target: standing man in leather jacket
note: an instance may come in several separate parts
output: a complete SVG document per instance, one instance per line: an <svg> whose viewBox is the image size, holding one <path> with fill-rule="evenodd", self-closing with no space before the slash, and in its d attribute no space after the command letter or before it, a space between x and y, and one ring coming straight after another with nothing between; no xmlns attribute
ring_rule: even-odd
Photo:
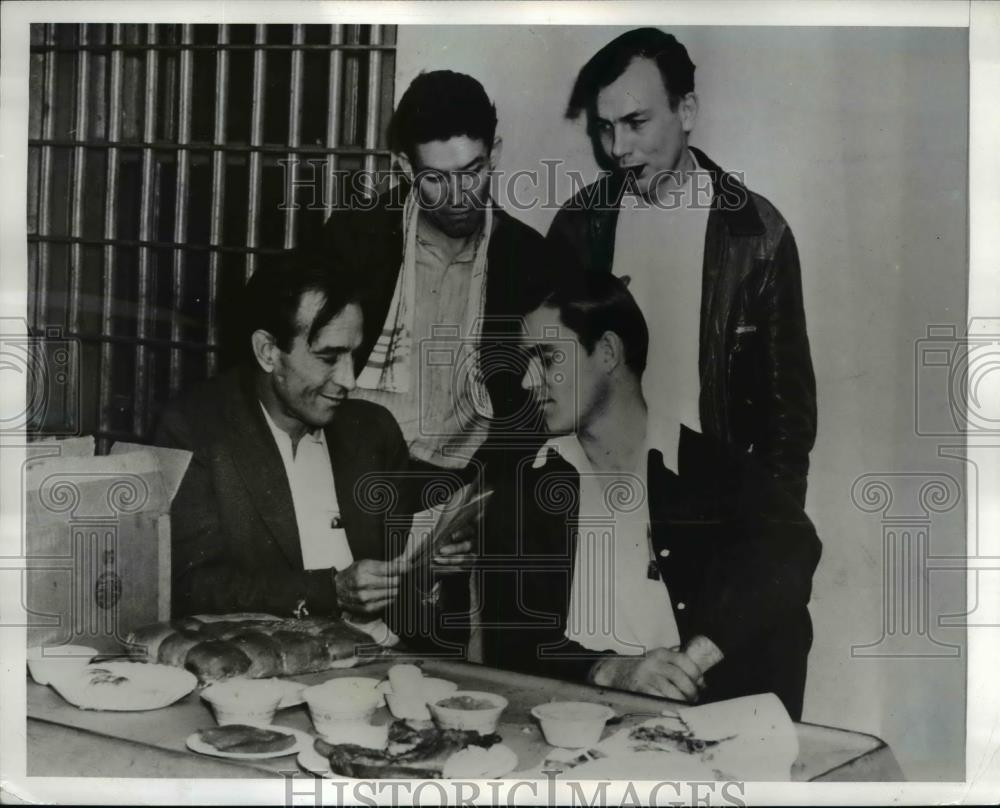
<svg viewBox="0 0 1000 808"><path fill-rule="evenodd" d="M815 385L803 307L799 260L793 232L775 207L687 143L697 115L693 65L684 46L671 35L652 27L627 31L600 50L579 72L565 114L572 119L584 113L596 158L607 173L575 195L559 211L548 234L550 242L588 270L629 277L631 290L650 325L650 365L643 383L650 403L694 429L750 454L802 504L805 498L809 457L816 431Z"/></svg>

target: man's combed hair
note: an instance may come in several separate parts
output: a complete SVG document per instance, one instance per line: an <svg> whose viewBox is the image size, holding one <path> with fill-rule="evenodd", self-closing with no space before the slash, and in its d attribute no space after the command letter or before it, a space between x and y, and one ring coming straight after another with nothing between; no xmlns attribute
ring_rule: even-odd
<svg viewBox="0 0 1000 808"><path fill-rule="evenodd" d="M618 37L603 47L581 69L572 90L566 112L566 118L574 119L584 112L592 119L598 93L619 78L634 58L646 58L656 61L668 96L671 110L675 110L683 97L694 90L694 66L689 57L686 49L674 36L656 28L647 27L632 30Z"/></svg>
<svg viewBox="0 0 1000 808"><path fill-rule="evenodd" d="M482 141L489 150L494 142L497 125L496 109L479 81L470 76L447 70L441 70L419 74L403 94L388 126L388 142L391 152L407 155L413 161L415 145L466 135L471 139Z"/></svg>
<svg viewBox="0 0 1000 808"><path fill-rule="evenodd" d="M626 282L610 273L580 271L572 273L562 272L554 289L547 294L535 308L546 307L557 309L562 323L576 334L584 348L591 353L604 333L611 332L618 335L623 343L625 365L640 377L646 368L649 337L647 325L641 310L628 289Z"/></svg>
<svg viewBox="0 0 1000 808"><path fill-rule="evenodd" d="M250 278L244 290L242 310L242 325L243 343L252 359L251 337L256 330L264 330L271 333L281 351L289 352L296 336L307 326L304 335L308 343L312 343L320 331L349 304L361 302L361 288L353 272L336 273L328 266L329 260L314 251L289 250L276 260L262 265ZM324 302L311 323L305 324L298 322L297 316L302 297L311 291L324 295Z"/></svg>

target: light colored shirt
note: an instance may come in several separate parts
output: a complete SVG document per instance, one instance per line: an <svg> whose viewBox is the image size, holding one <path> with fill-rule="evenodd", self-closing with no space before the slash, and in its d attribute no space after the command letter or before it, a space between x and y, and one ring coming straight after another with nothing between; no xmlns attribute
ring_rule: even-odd
<svg viewBox="0 0 1000 808"><path fill-rule="evenodd" d="M616 230L613 270L616 276L630 276L629 289L644 314L649 332L648 362L642 381L645 398L650 406L697 431L701 431L699 410L700 380L698 364L704 249L711 188L706 173L698 169L695 161L696 171L690 173L684 186L666 200L654 203L627 194L623 199Z"/></svg>
<svg viewBox="0 0 1000 808"><path fill-rule="evenodd" d="M635 470L630 473L595 471L576 435L555 437L541 447L535 459L534 468L543 467L552 448L580 473L580 484L578 532L565 637L589 649L636 656L658 647L671 648L681 643L668 590L664 581L647 576L651 561L659 564L654 554L649 523L647 474L648 454L653 448L661 450L667 468L676 471L680 426L667 419L650 417L647 436Z"/></svg>
<svg viewBox="0 0 1000 808"><path fill-rule="evenodd" d="M480 416L481 408L473 398L474 385L468 383L465 374L471 367L468 358L470 335L465 333L472 269L483 233L458 242L427 223L421 215L417 223L415 264L416 299L412 339L414 356L408 393L358 389L353 396L378 403L390 410L399 424L411 456L444 468L464 468L484 441L489 419Z"/></svg>
<svg viewBox="0 0 1000 808"><path fill-rule="evenodd" d="M354 562L345 529L340 526L340 513L330 455L323 429L318 429L304 435L293 450L291 436L275 424L267 410L261 402L261 408L281 455L291 492L302 553L304 569L309 570L333 568L340 571Z"/></svg>

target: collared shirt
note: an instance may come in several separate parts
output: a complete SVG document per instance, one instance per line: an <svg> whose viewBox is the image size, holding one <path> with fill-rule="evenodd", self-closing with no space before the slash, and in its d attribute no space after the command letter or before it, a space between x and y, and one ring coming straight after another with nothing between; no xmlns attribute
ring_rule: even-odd
<svg viewBox="0 0 1000 808"><path fill-rule="evenodd" d="M305 570L334 568L341 571L354 561L345 530L340 525L340 511L337 499L332 466L324 431L320 429L304 434L294 449L289 434L276 425L262 402L261 407L282 459L291 492Z"/></svg>
<svg viewBox="0 0 1000 808"><path fill-rule="evenodd" d="M638 655L657 647L672 648L681 643L669 593L663 581L647 575L651 562L658 563L653 553L649 521L647 477L648 452L655 449L661 450L666 468L676 472L680 426L673 421L674 430L666 428L671 420L648 418L647 436L639 458L639 467L632 472L596 472L575 434L553 438L541 447L534 461L535 469L544 466L552 450L561 455L580 475L578 532L565 637L595 651L611 651L625 655Z"/></svg>
<svg viewBox="0 0 1000 808"><path fill-rule="evenodd" d="M650 405L696 431L701 431L699 408L700 382L698 362L704 250L712 186L692 154L696 170L689 173L686 183L666 200L651 203L626 194L623 198L615 234L614 275L630 277L629 289L644 314L649 330L649 361L643 377L644 394Z"/></svg>
<svg viewBox="0 0 1000 808"><path fill-rule="evenodd" d="M361 389L354 395L380 404L390 410L399 424L411 456L444 468L464 468L485 439L487 421L478 418L480 408L472 399L473 385L461 382L463 370L468 370L467 349L470 335L465 333L472 272L477 250L484 236L483 232L459 242L428 224L422 215L417 217L415 266L416 300L414 319L412 377L406 394Z"/></svg>

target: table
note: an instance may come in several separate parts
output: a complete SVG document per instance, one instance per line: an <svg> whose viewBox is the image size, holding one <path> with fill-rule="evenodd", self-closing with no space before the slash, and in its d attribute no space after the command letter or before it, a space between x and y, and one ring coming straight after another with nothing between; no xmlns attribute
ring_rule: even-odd
<svg viewBox="0 0 1000 808"><path fill-rule="evenodd" d="M207 778L214 777L249 778L277 777L300 771L293 757L256 761L232 761L197 755L186 748L185 740L194 731L215 724L207 706L195 692L167 708L151 712L117 713L80 710L67 703L54 690L29 682L27 694L27 775L32 776L78 776ZM497 731L518 756L521 771L539 764L549 748L528 712L535 705L553 698L604 702L620 713L657 713L668 703L657 698L495 669L470 663L429 659L422 664L426 674L456 681L461 688L484 690L505 696L510 702ZM802 722L796 726L801 751L791 773L794 781L897 781L904 777L888 745L874 736ZM355 675L382 677L393 663L390 659L356 668L295 677L296 681L312 685L333 677ZM313 730L305 705L280 712L273 723L309 731ZM643 718L625 719L622 726L642 722Z"/></svg>

